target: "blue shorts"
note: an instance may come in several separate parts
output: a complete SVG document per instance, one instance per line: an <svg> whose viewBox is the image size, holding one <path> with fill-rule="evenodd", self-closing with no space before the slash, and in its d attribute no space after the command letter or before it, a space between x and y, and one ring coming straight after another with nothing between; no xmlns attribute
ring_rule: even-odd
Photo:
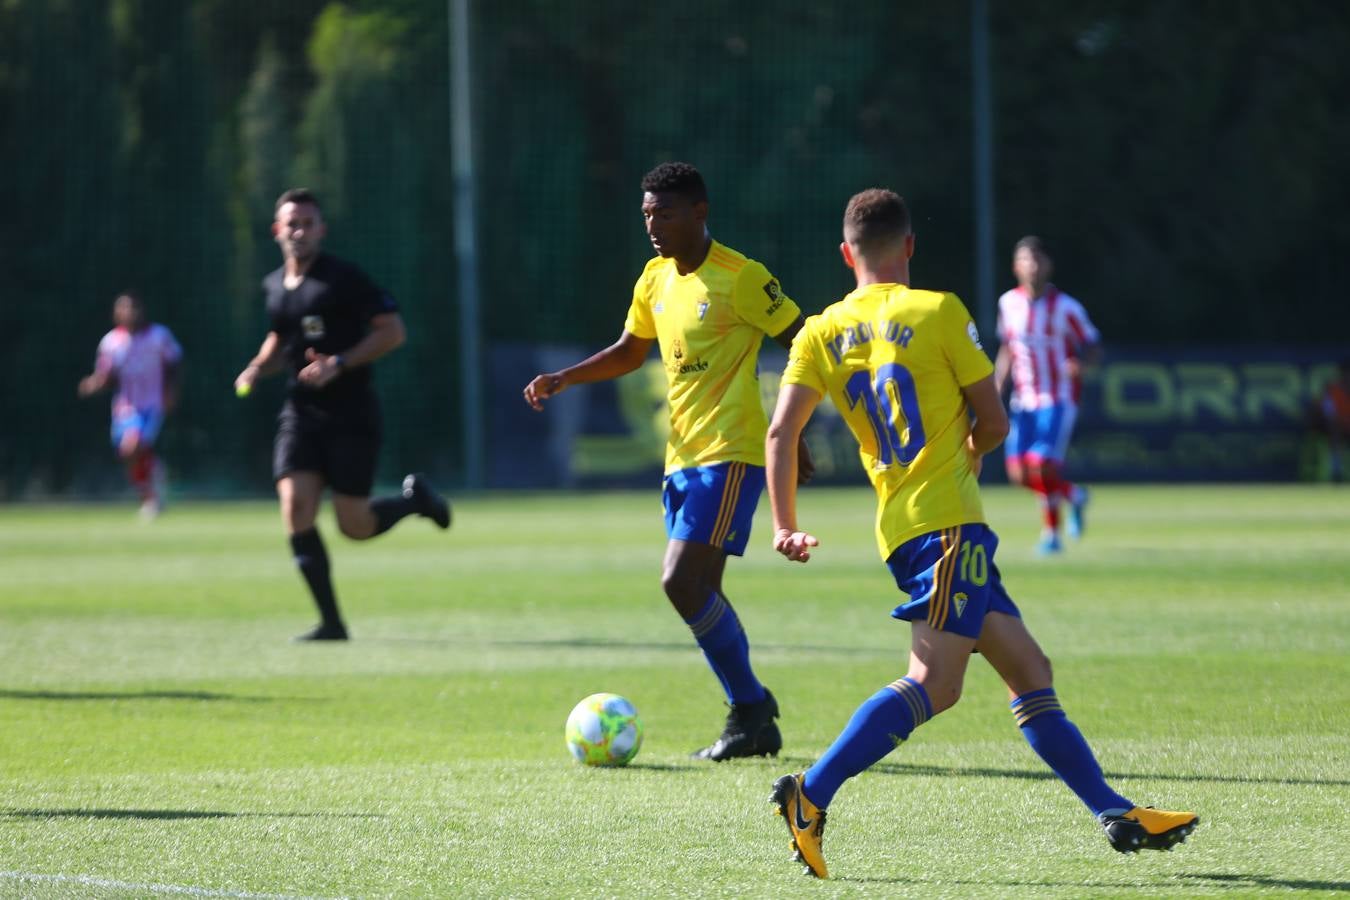
<svg viewBox="0 0 1350 900"><path fill-rule="evenodd" d="M147 446L154 444L164 419L162 411L156 409L147 408L125 410L113 416L110 433L113 446L119 449L126 434L131 431L139 431L141 444Z"/></svg>
<svg viewBox="0 0 1350 900"><path fill-rule="evenodd" d="M937 630L978 639L987 612L1000 612L1020 618L1020 613L1002 585L1000 574L993 560L998 543L997 535L984 524L967 524L925 534L907 541L895 550L886 562L901 591L912 599L892 610L892 617L908 621L923 620Z"/></svg>
<svg viewBox="0 0 1350 900"><path fill-rule="evenodd" d="M765 468L740 462L730 462L679 470L666 476L663 483L663 503L668 539L706 544L723 549L727 554L742 556L748 543L754 512L766 481Z"/></svg>
<svg viewBox="0 0 1350 900"><path fill-rule="evenodd" d="M1005 454L1008 459L1028 458L1037 461L1041 460L1062 463L1065 457L1076 419L1077 407L1071 403L1059 403L1035 409L1013 411L1010 417L1010 429L1005 442Z"/></svg>

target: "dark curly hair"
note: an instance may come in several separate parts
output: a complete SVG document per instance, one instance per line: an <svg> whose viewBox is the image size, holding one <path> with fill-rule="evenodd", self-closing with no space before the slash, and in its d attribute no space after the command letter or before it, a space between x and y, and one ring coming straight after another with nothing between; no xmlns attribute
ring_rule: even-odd
<svg viewBox="0 0 1350 900"><path fill-rule="evenodd" d="M676 193L695 203L707 200L707 192L705 183L699 171L692 165L682 162L667 162L659 165L647 173L642 179L641 188L646 193Z"/></svg>

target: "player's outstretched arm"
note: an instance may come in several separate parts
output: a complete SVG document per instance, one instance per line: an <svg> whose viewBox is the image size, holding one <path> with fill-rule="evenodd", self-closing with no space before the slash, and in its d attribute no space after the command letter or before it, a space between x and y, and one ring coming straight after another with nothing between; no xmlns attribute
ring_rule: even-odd
<svg viewBox="0 0 1350 900"><path fill-rule="evenodd" d="M767 479L774 526L773 548L790 560L804 562L809 561L811 548L820 544L814 536L798 529L796 511L796 491L798 483L798 449L805 426L822 396L814 390L800 384L784 384L780 391L773 418L767 433L766 444Z"/></svg>
<svg viewBox="0 0 1350 900"><path fill-rule="evenodd" d="M654 341L650 338L640 338L625 329L615 343L571 367L555 372L536 375L523 390L524 401L537 411L543 410L543 401L574 385L612 379L629 373L640 367L647 356Z"/></svg>
<svg viewBox="0 0 1350 900"><path fill-rule="evenodd" d="M77 387L78 397L86 398L100 392L110 386L111 376L109 371L99 369L81 379Z"/></svg>

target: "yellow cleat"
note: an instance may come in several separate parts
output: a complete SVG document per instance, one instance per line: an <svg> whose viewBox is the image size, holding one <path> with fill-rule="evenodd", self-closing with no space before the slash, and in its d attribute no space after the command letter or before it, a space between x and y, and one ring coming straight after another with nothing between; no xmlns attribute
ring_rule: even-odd
<svg viewBox="0 0 1350 900"><path fill-rule="evenodd" d="M806 868L805 873L823 879L829 877L823 855L821 842L826 819L826 811L818 808L802 792L803 773L783 775L774 783L770 802L777 804L777 813L785 820L790 835L795 860L804 864Z"/></svg>
<svg viewBox="0 0 1350 900"><path fill-rule="evenodd" d="M1135 807L1123 816L1113 816L1104 818L1101 823L1111 844L1117 851L1127 853L1145 849L1171 850L1175 844L1183 842L1199 823L1199 818L1196 813L1160 810L1149 807Z"/></svg>

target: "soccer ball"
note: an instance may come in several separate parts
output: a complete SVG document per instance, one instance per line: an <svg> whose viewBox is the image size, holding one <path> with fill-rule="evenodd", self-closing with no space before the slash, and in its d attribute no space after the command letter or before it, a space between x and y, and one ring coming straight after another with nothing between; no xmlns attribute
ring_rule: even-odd
<svg viewBox="0 0 1350 900"><path fill-rule="evenodd" d="M643 724L634 706L624 697L611 693L596 693L585 698L574 707L567 719L565 737L569 751L579 763L589 766L624 766L636 756L643 738Z"/></svg>

